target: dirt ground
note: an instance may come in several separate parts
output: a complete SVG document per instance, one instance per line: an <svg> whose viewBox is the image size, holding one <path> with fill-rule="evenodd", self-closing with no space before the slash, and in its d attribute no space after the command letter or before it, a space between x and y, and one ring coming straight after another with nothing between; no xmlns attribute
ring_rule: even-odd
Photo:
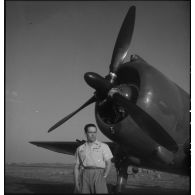
<svg viewBox="0 0 195 195"><path fill-rule="evenodd" d="M34 194L47 193L51 194L64 193L73 193L74 188L73 175L73 167L72 165L40 164L27 164L23 165L15 164L5 165L5 193L17 193ZM190 178L173 174L164 173L160 172L155 172L143 169L140 169L137 174L133 174L129 168L129 174L126 187L123 191L124 193L128 193L132 195L144 195L148 194L153 195L185 195L190 194ZM114 186L116 183L116 171L114 167L113 167L108 177L107 181L108 185L109 193L113 193Z"/></svg>

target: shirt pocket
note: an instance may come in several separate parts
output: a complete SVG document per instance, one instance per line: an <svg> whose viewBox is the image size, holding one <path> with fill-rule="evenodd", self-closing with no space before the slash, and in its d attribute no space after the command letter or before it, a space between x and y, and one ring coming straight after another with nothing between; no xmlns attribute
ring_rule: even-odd
<svg viewBox="0 0 195 195"><path fill-rule="evenodd" d="M93 149L93 157L95 158L96 162L101 163L103 162L103 157L101 149Z"/></svg>

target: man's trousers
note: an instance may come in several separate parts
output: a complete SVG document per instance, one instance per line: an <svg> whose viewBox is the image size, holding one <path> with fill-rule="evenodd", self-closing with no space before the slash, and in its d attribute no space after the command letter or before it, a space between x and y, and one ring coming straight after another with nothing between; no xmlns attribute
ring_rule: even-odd
<svg viewBox="0 0 195 195"><path fill-rule="evenodd" d="M107 184L106 185L106 180L103 176L104 172L104 169L83 169L82 171L81 169L80 180L80 192L83 193L90 193L94 194L101 193L108 193Z"/></svg>

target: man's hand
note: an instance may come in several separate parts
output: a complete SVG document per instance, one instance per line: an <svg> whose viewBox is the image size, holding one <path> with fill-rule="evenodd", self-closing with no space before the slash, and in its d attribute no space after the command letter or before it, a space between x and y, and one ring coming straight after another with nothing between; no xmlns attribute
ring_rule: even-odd
<svg viewBox="0 0 195 195"><path fill-rule="evenodd" d="M106 165L103 177L106 179L110 171L111 167L111 160L109 159L105 161Z"/></svg>
<svg viewBox="0 0 195 195"><path fill-rule="evenodd" d="M106 180L107 176L107 175L103 175L103 176Z"/></svg>
<svg viewBox="0 0 195 195"><path fill-rule="evenodd" d="M79 193L80 193L80 187L79 182L76 182L75 184L76 192Z"/></svg>

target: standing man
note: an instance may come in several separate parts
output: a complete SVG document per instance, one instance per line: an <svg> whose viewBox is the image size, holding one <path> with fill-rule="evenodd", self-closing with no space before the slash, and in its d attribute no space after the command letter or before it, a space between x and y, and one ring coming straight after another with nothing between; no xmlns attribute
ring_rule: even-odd
<svg viewBox="0 0 195 195"><path fill-rule="evenodd" d="M111 168L111 159L113 156L107 144L100 142L96 139L97 135L97 129L95 125L93 124L87 124L84 128L87 140L85 143L78 147L75 154L76 160L74 171L74 174L76 191L80 193L108 193L107 185L106 183L106 179L108 175Z"/></svg>

